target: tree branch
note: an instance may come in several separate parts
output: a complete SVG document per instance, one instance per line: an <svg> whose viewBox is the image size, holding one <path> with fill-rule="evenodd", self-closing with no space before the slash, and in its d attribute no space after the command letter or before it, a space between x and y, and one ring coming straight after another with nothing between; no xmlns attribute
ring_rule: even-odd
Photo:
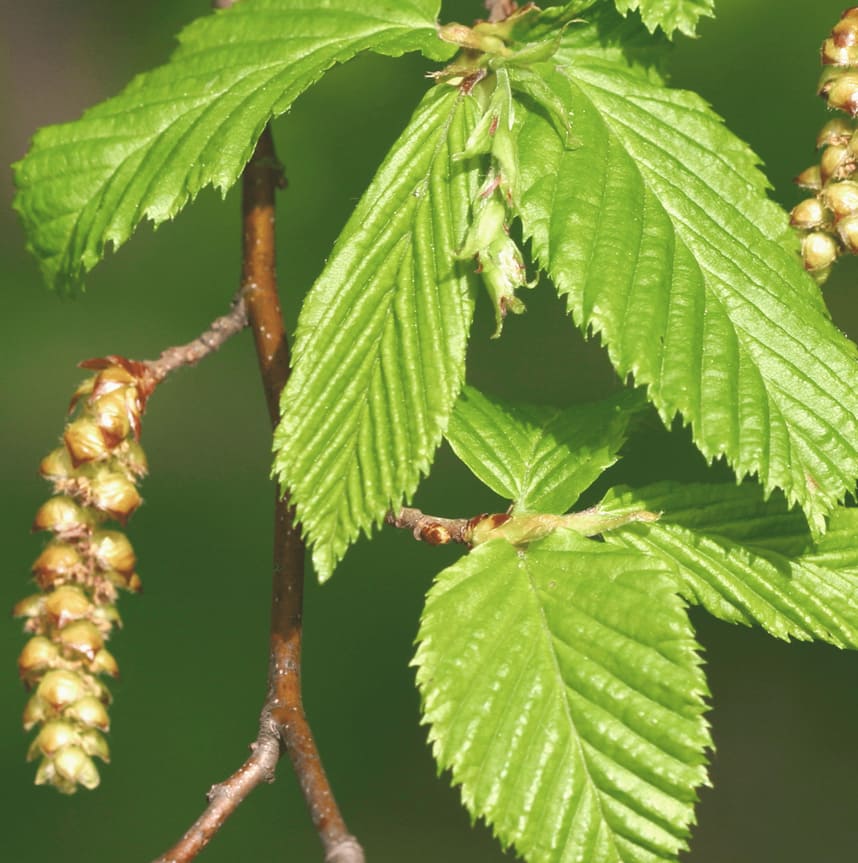
<svg viewBox="0 0 858 863"><path fill-rule="evenodd" d="M263 782L273 781L275 766L283 751L288 753L324 849L326 863L364 863L363 849L347 828L337 806L303 708L301 690L301 651L304 563L304 549L289 501L276 496L268 692L252 754L238 771L209 792L209 806L175 846L156 863L186 863L194 858L253 789ZM243 175L243 258L241 295L253 336L269 415L273 426L279 419L279 395L289 375L290 362L288 344L281 312L275 274L275 190L284 185L282 171L276 159L270 129L265 128Z"/></svg>
<svg viewBox="0 0 858 863"><path fill-rule="evenodd" d="M157 360L148 361L144 363L155 384L159 383L173 371L181 367L195 364L218 349L230 338L248 325L245 303L240 290L233 301L230 312L214 320L208 329L192 341L184 345L169 348L162 352Z"/></svg>
<svg viewBox="0 0 858 863"><path fill-rule="evenodd" d="M417 540L426 542L432 545L438 545L454 542L470 545L472 531L475 524L485 517L482 515L469 519L462 518L452 519L423 514L419 509L404 507L397 513L390 511L385 515L385 522L393 527L405 529L410 529Z"/></svg>

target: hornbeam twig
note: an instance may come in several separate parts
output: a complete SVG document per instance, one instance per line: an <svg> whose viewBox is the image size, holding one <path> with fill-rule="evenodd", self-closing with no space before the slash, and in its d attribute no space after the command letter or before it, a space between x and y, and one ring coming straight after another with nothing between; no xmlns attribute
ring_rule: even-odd
<svg viewBox="0 0 858 863"><path fill-rule="evenodd" d="M402 507L397 514L390 510L385 517L385 522L393 527L405 529L410 529L417 540L433 545L445 544L453 542L470 545L472 530L475 522L483 518L482 515L472 519L452 519L424 514L420 509Z"/></svg>
<svg viewBox="0 0 858 863"><path fill-rule="evenodd" d="M258 734L250 757L231 777L210 789L207 808L173 848L158 859L157 863L185 863L195 858L245 798L260 783L273 781L276 764L284 751L289 756L324 849L326 863L364 863L364 851L347 828L337 806L303 708L301 692L301 647L304 571L304 548L289 500L276 496L275 510L274 555L268 681L268 692L261 714ZM279 395L288 378L290 367L289 349L277 292L275 268L274 191L283 185L283 174L275 155L270 129L266 127L243 174L243 257L241 298L254 339L271 425L279 419Z"/></svg>

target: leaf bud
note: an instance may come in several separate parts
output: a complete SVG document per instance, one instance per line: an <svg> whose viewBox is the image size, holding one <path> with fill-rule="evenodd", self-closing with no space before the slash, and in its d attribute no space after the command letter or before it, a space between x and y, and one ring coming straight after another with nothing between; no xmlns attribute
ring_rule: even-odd
<svg viewBox="0 0 858 863"><path fill-rule="evenodd" d="M78 504L72 498L65 496L58 496L50 499L41 506L37 512L33 524L33 530L47 530L59 534L72 534L85 532L91 528L93 521L92 517Z"/></svg>
<svg viewBox="0 0 858 863"><path fill-rule="evenodd" d="M29 678L35 673L41 672L54 666L59 658L59 648L49 639L43 636L35 636L29 640L20 653L18 660L19 675L23 678Z"/></svg>
<svg viewBox="0 0 858 863"><path fill-rule="evenodd" d="M801 230L810 230L822 226L827 219L827 214L825 208L818 198L812 197L802 201L793 208L790 214L790 224L794 227Z"/></svg>
<svg viewBox="0 0 858 863"><path fill-rule="evenodd" d="M803 171L794 178L794 182L800 187L812 191L817 191L822 187L822 182L820 168L818 164L814 164Z"/></svg>
<svg viewBox="0 0 858 863"><path fill-rule="evenodd" d="M90 790L98 786L100 779L98 772L92 759L78 746L66 746L57 752L53 758L52 762L57 775L73 785L77 783ZM60 790L64 790L61 785L56 785Z"/></svg>
<svg viewBox="0 0 858 863"><path fill-rule="evenodd" d="M53 540L45 547L34 563L32 568L37 582L42 589L53 587L56 583L75 579L85 573L85 567L80 555L74 546Z"/></svg>
<svg viewBox="0 0 858 863"><path fill-rule="evenodd" d="M87 726L97 728L103 731L108 731L110 723L108 713L102 702L97 698L90 695L82 698L67 708L64 713L65 717Z"/></svg>
<svg viewBox="0 0 858 863"><path fill-rule="evenodd" d="M82 417L67 425L63 437L73 465L76 468L82 464L90 462L103 460L109 457L111 448L98 425L92 418Z"/></svg>
<svg viewBox="0 0 858 863"><path fill-rule="evenodd" d="M51 618L54 625L61 628L72 622L89 617L93 609L93 604L83 591L78 587L71 585L63 585L46 596L45 601L45 610Z"/></svg>
<svg viewBox="0 0 858 863"><path fill-rule="evenodd" d="M90 484L89 495L92 506L124 525L129 518L142 502L141 498L133 482L123 473L105 473L95 477Z"/></svg>
<svg viewBox="0 0 858 863"><path fill-rule="evenodd" d="M849 73L840 76L826 83L823 89L830 108L842 110L854 117L858 114L858 73Z"/></svg>
<svg viewBox="0 0 858 863"><path fill-rule="evenodd" d="M57 635L59 642L65 647L76 653L83 655L90 661L94 661L97 654L103 647L103 639L101 633L95 624L87 620L78 620L62 628Z"/></svg>
<svg viewBox="0 0 858 863"><path fill-rule="evenodd" d="M102 570L115 570L121 573L131 573L134 569L136 562L136 558L131 544L123 532L111 530L101 530L93 533L90 548L98 564Z"/></svg>
<svg viewBox="0 0 858 863"><path fill-rule="evenodd" d="M803 237L801 251L805 269L812 273L820 272L831 266L837 258L838 250L836 241L829 233L816 231Z"/></svg>
<svg viewBox="0 0 858 863"><path fill-rule="evenodd" d="M823 127L817 137L817 148L821 148L832 145L844 145L848 143L854 131L854 125L848 120L841 118L835 118L828 121Z"/></svg>
<svg viewBox="0 0 858 863"><path fill-rule="evenodd" d="M839 220L858 211L858 182L848 180L830 184L824 189L823 198L825 205L833 212L835 220Z"/></svg>
<svg viewBox="0 0 858 863"><path fill-rule="evenodd" d="M858 213L853 213L840 220L837 225L837 231L840 238L847 250L853 254L858 254Z"/></svg>
<svg viewBox="0 0 858 863"><path fill-rule="evenodd" d="M79 700L87 694L84 682L77 673L71 671L58 669L49 671L42 679L37 687L36 694L40 697L56 711L60 712L71 704Z"/></svg>

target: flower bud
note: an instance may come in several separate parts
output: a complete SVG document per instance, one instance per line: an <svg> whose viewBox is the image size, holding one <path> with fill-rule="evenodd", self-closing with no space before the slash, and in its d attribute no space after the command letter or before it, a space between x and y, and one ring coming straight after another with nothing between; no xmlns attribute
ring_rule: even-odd
<svg viewBox="0 0 858 863"><path fill-rule="evenodd" d="M54 481L70 477L73 473L74 469L67 449L63 446L56 449L50 453L41 461L39 469L40 474L46 479Z"/></svg>
<svg viewBox="0 0 858 863"><path fill-rule="evenodd" d="M148 464L144 451L138 442L134 440L127 440L116 454L123 468L130 474L132 478L137 478L145 476L148 472Z"/></svg>
<svg viewBox="0 0 858 863"><path fill-rule="evenodd" d="M70 497L64 496L50 498L37 511L33 524L33 530L47 530L59 534L72 534L85 532L91 528L93 521L92 517Z"/></svg>
<svg viewBox="0 0 858 863"><path fill-rule="evenodd" d="M43 636L37 636L30 639L21 652L18 659L18 667L20 676L25 679L36 673L52 668L60 658L59 649L51 640Z"/></svg>
<svg viewBox="0 0 858 863"><path fill-rule="evenodd" d="M854 117L858 114L858 73L849 73L840 76L826 83L823 89L830 108L844 111Z"/></svg>
<svg viewBox="0 0 858 863"><path fill-rule="evenodd" d="M88 756L96 756L106 763L110 761L109 752L109 747L104 737L100 732L93 728L83 728L78 731L79 743Z"/></svg>
<svg viewBox="0 0 858 863"><path fill-rule="evenodd" d="M56 584L75 579L85 573L85 568L79 553L74 546L62 542L52 541L43 550L34 563L32 568L37 582L42 589L48 589Z"/></svg>
<svg viewBox="0 0 858 863"><path fill-rule="evenodd" d="M64 716L71 720L76 721L86 726L97 728L103 731L109 731L109 717L106 709L100 700L93 696L86 696L65 709Z"/></svg>
<svg viewBox="0 0 858 863"><path fill-rule="evenodd" d="M108 633L115 627L122 627L122 622L119 613L115 606L106 604L100 604L94 606L90 615L90 619L103 633Z"/></svg>
<svg viewBox="0 0 858 863"><path fill-rule="evenodd" d="M63 585L46 596L45 601L45 610L52 620L54 626L61 628L72 622L89 617L93 609L93 605L82 589L71 585Z"/></svg>
<svg viewBox="0 0 858 863"><path fill-rule="evenodd" d="M101 530L93 533L91 543L91 550L101 570L115 570L122 573L132 573L136 563L136 558L131 545L126 536L121 531Z"/></svg>
<svg viewBox="0 0 858 863"><path fill-rule="evenodd" d="M858 45L854 44L839 44L835 39L830 37L823 42L821 52L821 64L828 66L846 67L858 64Z"/></svg>
<svg viewBox="0 0 858 863"><path fill-rule="evenodd" d="M129 517L143 503L134 483L123 474L119 473L106 473L98 476L90 483L89 494L92 506L124 525Z"/></svg>
<svg viewBox="0 0 858 863"><path fill-rule="evenodd" d="M790 215L790 224L794 227L801 230L810 230L822 226L827 220L828 215L823 205L818 198L814 197L805 199L793 208Z"/></svg>
<svg viewBox="0 0 858 863"><path fill-rule="evenodd" d="M65 670L50 670L42 679L37 688L36 693L55 710L60 712L69 705L81 699L87 692L83 681L79 675L73 672Z"/></svg>
<svg viewBox="0 0 858 863"><path fill-rule="evenodd" d="M821 180L823 185L833 179L844 179L855 170L855 160L847 146L839 145L834 145L826 148L823 152L820 159L820 166Z"/></svg>
<svg viewBox="0 0 858 863"><path fill-rule="evenodd" d="M103 639L101 633L93 622L85 620L80 620L63 627L58 634L58 640L63 646L78 654L85 656L88 660L93 661L98 653L103 647Z"/></svg>
<svg viewBox="0 0 858 863"><path fill-rule="evenodd" d="M853 6L842 13L841 19L832 30L831 38L838 46L845 47L850 47L858 44L858 15L855 14Z"/></svg>
<svg viewBox="0 0 858 863"><path fill-rule="evenodd" d="M32 618L42 614L44 607L44 594L33 594L17 602L12 611L13 617L23 617Z"/></svg>
<svg viewBox="0 0 858 863"><path fill-rule="evenodd" d="M57 775L69 783L81 785L90 790L98 786L100 779L98 772L92 760L79 746L67 746L57 752L52 761Z"/></svg>
<svg viewBox="0 0 858 863"><path fill-rule="evenodd" d="M858 214L853 214L845 217L838 222L837 227L837 231L840 238L847 250L853 254L858 254Z"/></svg>
<svg viewBox="0 0 858 863"><path fill-rule="evenodd" d="M63 437L73 465L76 468L82 464L103 460L109 457L111 448L94 419L83 417L67 425Z"/></svg>
<svg viewBox="0 0 858 863"><path fill-rule="evenodd" d="M113 655L106 649L102 648L94 656L89 665L89 671L93 674L105 674L113 678L119 677L119 667Z"/></svg>
<svg viewBox="0 0 858 863"><path fill-rule="evenodd" d="M821 130L817 137L817 148L822 148L831 145L847 145L854 131L854 125L848 120L841 118L834 118L826 123Z"/></svg>
<svg viewBox="0 0 858 863"><path fill-rule="evenodd" d="M821 232L813 232L804 237L802 243L802 253L805 269L812 273L820 272L831 266L837 257L838 251L837 244L833 237L827 233Z"/></svg>
<svg viewBox="0 0 858 863"><path fill-rule="evenodd" d="M794 182L800 187L812 191L817 191L821 188L822 184L821 174L819 165L815 164L807 168L794 178Z"/></svg>
<svg viewBox="0 0 858 863"><path fill-rule="evenodd" d="M33 760L41 754L51 756L64 746L75 745L79 743L79 736L76 727L71 723L61 720L53 720L46 722L32 743L28 752L27 760Z"/></svg>
<svg viewBox="0 0 858 863"><path fill-rule="evenodd" d="M858 182L848 180L830 184L826 188L823 194L824 203L833 213L835 220L838 220L853 213L858 212Z"/></svg>
<svg viewBox="0 0 858 863"><path fill-rule="evenodd" d="M34 694L28 701L25 707L22 717L22 724L25 731L28 731L36 725L46 720L49 716L53 715L53 710L47 702L40 696Z"/></svg>
<svg viewBox="0 0 858 863"><path fill-rule="evenodd" d="M120 388L90 400L87 411L88 415L92 417L101 431L106 443L111 449L115 447L128 436L131 431L133 422L135 426L139 419L139 413L135 416L129 408L129 401L133 404L133 396L127 397L125 388Z"/></svg>

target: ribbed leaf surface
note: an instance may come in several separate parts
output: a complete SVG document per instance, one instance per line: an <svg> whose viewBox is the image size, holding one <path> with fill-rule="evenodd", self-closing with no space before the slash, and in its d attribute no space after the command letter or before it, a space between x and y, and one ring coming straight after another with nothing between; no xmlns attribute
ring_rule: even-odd
<svg viewBox="0 0 858 863"><path fill-rule="evenodd" d="M58 290L73 287L102 259L108 246L120 247L144 218L157 224L174 217L201 189L210 184L224 192L236 181L267 121L287 111L295 99L328 69L364 50L395 56L418 49L434 59L449 58L453 49L437 38L435 24L439 0L380 0L371 4L355 0L244 0L231 8L196 21L180 33L180 46L167 64L134 79L121 94L86 112L79 121L45 128L36 135L30 153L16 167L15 177L19 192L15 205L23 219L31 251L38 257L47 282Z"/></svg>
<svg viewBox="0 0 858 863"><path fill-rule="evenodd" d="M752 487L662 484L637 491L619 491L608 496L602 506L608 512L665 507L661 521L650 525L630 525L605 533L607 543L635 549L677 566L685 585L681 592L691 602L702 606L716 617L733 623L756 624L778 638L818 639L843 647L858 648L858 521L855 510L838 510L832 520L834 533L816 546L796 515L782 506L764 503Z"/></svg>
<svg viewBox="0 0 858 863"><path fill-rule="evenodd" d="M451 770L468 810L490 823L503 843L512 843L530 863L652 863L676 859L692 822L695 788L706 781L704 750L711 744L703 714L706 687L690 625L667 570L656 561L562 531L520 550L500 539L483 544L439 575L428 595L415 662L434 754L440 766Z"/></svg>
<svg viewBox="0 0 858 863"><path fill-rule="evenodd" d="M667 423L679 412L691 424L694 440L707 458L725 457L740 477L756 473L767 492L782 487L791 503L799 503L817 529L823 529L823 518L855 483L858 472L858 396L855 347L828 320L816 289L783 242L786 215L765 197L765 182L752 153L723 127L718 117L696 95L661 87L635 71L592 53L576 56L574 31L560 55L567 64L561 71L543 69L551 86L571 111L575 144L568 149L546 117L528 111L519 140L522 175L522 220L536 257L553 279L579 325L600 333L617 372L648 386L648 395Z"/></svg>
<svg viewBox="0 0 858 863"><path fill-rule="evenodd" d="M700 17L712 17L714 13L714 0L615 0L616 8L625 15L631 10L638 10L648 29L653 32L659 26L669 35L677 29L688 35L694 35Z"/></svg>
<svg viewBox="0 0 858 863"><path fill-rule="evenodd" d="M467 339L473 311L472 263L456 261L455 250L461 244L478 178L473 162L451 158L462 151L477 118L474 101L445 86L431 90L386 159L343 231L323 271L304 303L297 330L293 372L282 398L283 417L275 436L275 472L292 495L321 579L327 578L351 542L414 492L421 473L427 473L462 385Z"/></svg>
<svg viewBox="0 0 858 863"><path fill-rule="evenodd" d="M618 450L624 443L630 418L641 404L639 397L629 393L598 403L563 408L528 405L513 405L483 394L472 387L466 387L456 404L446 436L457 455L478 478L496 493L514 502L516 512L565 513L602 472L616 462Z"/></svg>

